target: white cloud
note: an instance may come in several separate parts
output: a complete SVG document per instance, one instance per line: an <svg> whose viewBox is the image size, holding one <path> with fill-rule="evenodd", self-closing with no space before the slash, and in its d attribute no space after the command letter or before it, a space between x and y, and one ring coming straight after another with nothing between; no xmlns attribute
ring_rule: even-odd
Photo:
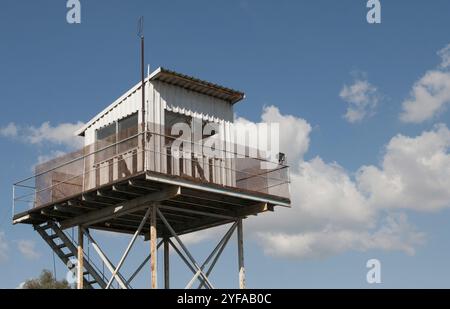
<svg viewBox="0 0 450 309"><path fill-rule="evenodd" d="M206 241L218 239L218 237L222 237L226 232L230 226L226 225L227 226L221 226L212 228L207 230L203 230L192 233L181 235L180 237L184 244L189 245L195 245Z"/></svg>
<svg viewBox="0 0 450 309"><path fill-rule="evenodd" d="M29 240L19 240L17 243L17 247L18 249L23 255L26 259L33 260L37 259L42 255L36 251L35 244L33 241Z"/></svg>
<svg viewBox="0 0 450 309"><path fill-rule="evenodd" d="M352 85L344 85L339 95L341 99L348 103L347 111L344 117L348 122L353 123L359 122L368 117L372 116L379 101L380 96L376 87L369 83L366 79L357 78Z"/></svg>
<svg viewBox="0 0 450 309"><path fill-rule="evenodd" d="M447 46L438 52L438 54L441 58L442 60L440 66L440 67L445 69L446 68L450 67L450 44L447 45Z"/></svg>
<svg viewBox="0 0 450 309"><path fill-rule="evenodd" d="M66 154L66 152L57 150L54 150L49 153L50 154L42 155L38 156L38 160L37 164L39 164L47 162L55 158L62 156Z"/></svg>
<svg viewBox="0 0 450 309"><path fill-rule="evenodd" d="M256 235L266 254L279 257L304 259L309 258L323 258L349 251L385 250L392 251L400 251L413 255L415 247L423 242L423 234L416 232L413 227L409 225L404 214L395 215L389 214L385 216L381 209L373 206L359 189L357 183L352 180L348 172L335 163L325 163L321 158L317 157L309 161L301 162L299 173L294 172L291 176L291 187L292 209L278 208L274 214L265 214L249 220L247 225Z"/></svg>
<svg viewBox="0 0 450 309"><path fill-rule="evenodd" d="M280 149L287 154L287 157L290 162L297 162L303 159L304 154L306 153L309 147L310 140L309 136L312 129L311 125L306 120L290 115L282 115L277 107L273 106L269 106L264 108L261 118L263 122L270 123L279 123L280 127Z"/></svg>
<svg viewBox="0 0 450 309"><path fill-rule="evenodd" d="M363 251L367 251L373 249L381 249L387 251L402 251L409 255L415 254L415 246L424 243L424 234L416 231L408 223L405 215L400 214L387 217L383 225L379 229L374 232L359 230L327 228L322 230L295 234L279 233L259 233L260 242L265 242L264 247L264 252L269 255L277 257L301 259L314 258L324 258L333 255L339 254L350 250Z"/></svg>
<svg viewBox="0 0 450 309"><path fill-rule="evenodd" d="M438 52L438 54L442 59L438 69L431 70L425 73L425 75L416 82L413 87L410 94L410 98L406 100L402 103L402 113L400 114L400 118L403 122L412 123L421 123L432 118L446 110L446 109L450 103L450 72L447 70L450 66L450 43L447 47Z"/></svg>
<svg viewBox="0 0 450 309"><path fill-rule="evenodd" d="M53 126L48 122L43 122L39 127L31 126L20 126L14 123L11 123L0 129L0 135L11 138L17 138L23 142L35 145L39 145L48 143L61 146L64 146L70 149L80 148L83 144L83 139L75 135L76 130L83 126L83 122L71 123L63 123Z"/></svg>
<svg viewBox="0 0 450 309"><path fill-rule="evenodd" d="M403 102L402 106L403 108L400 118L403 122L414 123L420 123L430 119L444 110L450 102L450 72L435 71L428 71L413 87L411 94L411 98Z"/></svg>
<svg viewBox="0 0 450 309"><path fill-rule="evenodd" d="M2 128L0 128L0 136L7 137L16 137L18 134L18 130L17 126L13 123L9 123L8 125Z"/></svg>
<svg viewBox="0 0 450 309"><path fill-rule="evenodd" d="M358 172L358 186L364 193L368 195L370 204L379 208L407 208L422 211L436 211L450 206L450 131L444 124L435 126L432 131L424 132L418 137L410 137L399 135L391 139L386 148L385 154L380 168L373 166L363 166Z"/></svg>
<svg viewBox="0 0 450 309"><path fill-rule="evenodd" d="M8 258L8 248L9 248L5 235L5 233L0 231L0 263L6 261Z"/></svg>
<svg viewBox="0 0 450 309"><path fill-rule="evenodd" d="M261 118L262 122L269 123L278 123L280 135L279 138L280 151L284 152L287 156L288 162L298 162L302 160L309 147L310 140L309 136L312 129L311 125L303 119L290 115L282 115L277 107L273 106L265 106ZM235 124L248 124L252 122L240 117L235 120Z"/></svg>
<svg viewBox="0 0 450 309"><path fill-rule="evenodd" d="M306 137L309 143L310 126L305 120L291 116L281 115L276 107L276 118L281 124L291 120L285 131L280 131L290 138L282 140L281 150L290 148L289 152L300 154L295 162L291 162L291 189L292 209L277 207L275 214L263 214L257 217L251 217L246 223L246 228L250 234L256 236L265 253L273 256L289 258L322 258L351 250L363 251L372 250L395 250L413 254L415 247L423 242L423 234L416 232L414 228L409 225L404 214L393 215L385 212L371 204L366 195L362 192L350 173L334 162L326 163L319 156L305 162L302 156L308 150L307 143L292 143ZM308 130L289 129L297 127L294 121L305 125L300 126Z"/></svg>

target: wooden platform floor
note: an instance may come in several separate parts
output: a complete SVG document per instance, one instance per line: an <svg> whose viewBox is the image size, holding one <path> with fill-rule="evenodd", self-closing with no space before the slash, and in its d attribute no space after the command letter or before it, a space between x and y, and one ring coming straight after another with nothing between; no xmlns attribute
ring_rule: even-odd
<svg viewBox="0 0 450 309"><path fill-rule="evenodd" d="M116 182L105 185L93 190L38 207L22 213L16 214L13 219L15 224L19 223L37 225L51 220L57 222L65 229L80 225L94 229L104 230L130 234L136 231L150 203L157 203L161 211L175 231L180 235L229 223L241 218L273 210L276 205L287 206L291 205L289 199L196 182L192 180L146 172ZM158 217L157 225L158 237L162 237L170 234ZM148 221L142 230L143 235L148 236L150 227Z"/></svg>

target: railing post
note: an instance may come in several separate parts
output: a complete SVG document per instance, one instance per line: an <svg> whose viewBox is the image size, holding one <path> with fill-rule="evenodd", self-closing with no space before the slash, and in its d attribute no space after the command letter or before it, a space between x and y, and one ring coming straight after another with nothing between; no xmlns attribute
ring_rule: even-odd
<svg viewBox="0 0 450 309"><path fill-rule="evenodd" d="M151 262L150 260L151 268L151 288L153 289L157 289L157 238L156 219L157 213L156 211L157 207L155 203L151 206L150 229L150 246Z"/></svg>
<svg viewBox="0 0 450 309"><path fill-rule="evenodd" d="M84 235L83 230L81 226L78 226L78 253L77 258L78 262L77 273L77 288L79 289L83 289L84 287L84 282L83 278L84 266L83 245L84 247Z"/></svg>
<svg viewBox="0 0 450 309"><path fill-rule="evenodd" d="M239 276L239 287L240 289L244 289L246 288L245 275L244 258L243 237L243 219L239 218L241 219L238 219L237 234L238 242L238 256Z"/></svg>

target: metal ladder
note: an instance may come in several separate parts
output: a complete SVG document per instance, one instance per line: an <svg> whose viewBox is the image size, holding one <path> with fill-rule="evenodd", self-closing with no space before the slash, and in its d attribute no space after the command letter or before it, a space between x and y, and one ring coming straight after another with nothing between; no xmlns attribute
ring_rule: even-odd
<svg viewBox="0 0 450 309"><path fill-rule="evenodd" d="M70 269L71 264L70 260L77 257L78 252L76 242L63 232L57 224L53 221L49 221L40 225L35 225L34 228L58 256L65 265ZM83 279L85 288L90 289L97 287L104 288L107 286L104 275L101 275L97 267L84 257L84 263Z"/></svg>

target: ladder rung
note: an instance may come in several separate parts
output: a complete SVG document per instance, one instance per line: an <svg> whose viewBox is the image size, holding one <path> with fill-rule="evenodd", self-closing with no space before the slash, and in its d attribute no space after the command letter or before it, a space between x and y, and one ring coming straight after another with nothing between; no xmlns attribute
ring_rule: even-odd
<svg viewBox="0 0 450 309"><path fill-rule="evenodd" d="M51 239L55 239L58 238L58 235L56 234L52 234L54 235L49 235L50 240Z"/></svg>
<svg viewBox="0 0 450 309"><path fill-rule="evenodd" d="M43 226L39 226L35 229L38 230L43 231L47 230L51 228L52 227L47 224Z"/></svg>
<svg viewBox="0 0 450 309"><path fill-rule="evenodd" d="M57 248L60 249L66 248L67 246L63 243L64 244L57 245Z"/></svg>
<svg viewBox="0 0 450 309"><path fill-rule="evenodd" d="M71 253L68 254L66 254L65 257L68 258L75 256Z"/></svg>

